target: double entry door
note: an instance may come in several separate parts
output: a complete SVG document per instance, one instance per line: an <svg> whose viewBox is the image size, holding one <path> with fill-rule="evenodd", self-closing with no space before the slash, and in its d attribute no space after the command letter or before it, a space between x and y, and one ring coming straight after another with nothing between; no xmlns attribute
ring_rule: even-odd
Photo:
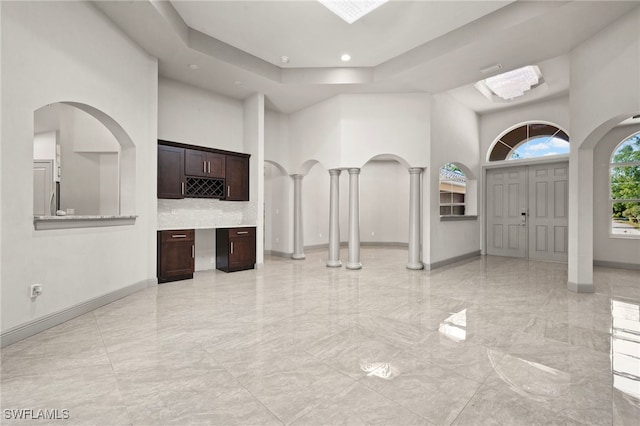
<svg viewBox="0 0 640 426"><path fill-rule="evenodd" d="M487 222L486 226L487 244L487 254L494 255L562 262L567 262L568 236L568 162L487 169Z"/></svg>

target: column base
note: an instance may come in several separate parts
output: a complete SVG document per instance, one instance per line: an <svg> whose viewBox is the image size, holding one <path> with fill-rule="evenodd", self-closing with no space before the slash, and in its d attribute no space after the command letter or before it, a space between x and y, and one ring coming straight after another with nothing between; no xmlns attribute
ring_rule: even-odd
<svg viewBox="0 0 640 426"><path fill-rule="evenodd" d="M414 270L419 270L424 269L424 265L422 262L418 262L416 263L409 263L406 265L407 269Z"/></svg>
<svg viewBox="0 0 640 426"><path fill-rule="evenodd" d="M328 260L326 264L327 267L331 267L333 268L340 267L342 266L342 262L339 260Z"/></svg>
<svg viewBox="0 0 640 426"><path fill-rule="evenodd" d="M568 281L567 284L567 290L570 291L577 293L594 293L595 291L595 287L593 283L575 283Z"/></svg>
<svg viewBox="0 0 640 426"><path fill-rule="evenodd" d="M292 259L297 260L301 260L305 259L305 255L303 254L293 254L291 257Z"/></svg>
<svg viewBox="0 0 640 426"><path fill-rule="evenodd" d="M362 264L359 262L348 262L346 266L347 269L354 270L358 270L362 268Z"/></svg>

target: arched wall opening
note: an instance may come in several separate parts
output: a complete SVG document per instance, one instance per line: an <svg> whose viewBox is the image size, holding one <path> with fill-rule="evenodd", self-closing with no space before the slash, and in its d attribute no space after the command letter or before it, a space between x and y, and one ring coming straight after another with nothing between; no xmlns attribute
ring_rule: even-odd
<svg viewBox="0 0 640 426"><path fill-rule="evenodd" d="M34 111L34 216L53 216L58 214L93 216L135 215L135 146L132 140L118 123L105 113L86 104L74 102L60 102L44 106ZM49 162L50 169L43 168Z"/></svg>
<svg viewBox="0 0 640 426"><path fill-rule="evenodd" d="M637 164L639 146L631 138L640 135L640 118L637 114L623 118L596 142L593 148L594 177L593 196L593 256L595 265L623 267L629 269L640 269L640 230L628 219L621 218L614 207L622 197L632 205L640 205L636 200L640 197L640 181L632 177L640 175L640 168ZM625 145L631 145L631 149L627 149L623 155L615 155L625 141L629 141ZM620 168L624 173L616 177L612 172L612 168ZM616 193L616 189L622 190Z"/></svg>

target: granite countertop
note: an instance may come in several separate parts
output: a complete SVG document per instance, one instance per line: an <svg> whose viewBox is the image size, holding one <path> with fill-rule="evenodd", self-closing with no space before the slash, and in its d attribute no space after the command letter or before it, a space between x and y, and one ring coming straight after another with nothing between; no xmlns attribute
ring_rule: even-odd
<svg viewBox="0 0 640 426"><path fill-rule="evenodd" d="M158 227L158 231L169 230L192 229L207 229L230 228L254 227L257 225L254 224L214 224L210 225L185 226L178 226Z"/></svg>
<svg viewBox="0 0 640 426"><path fill-rule="evenodd" d="M34 216L34 220L41 221L47 221L70 220L107 220L114 219L116 220L121 219L134 219L138 217L137 215L58 215L54 216Z"/></svg>

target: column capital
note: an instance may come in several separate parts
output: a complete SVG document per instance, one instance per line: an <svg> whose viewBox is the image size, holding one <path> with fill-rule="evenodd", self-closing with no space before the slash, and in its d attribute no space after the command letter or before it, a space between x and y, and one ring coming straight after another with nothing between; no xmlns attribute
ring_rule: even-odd
<svg viewBox="0 0 640 426"><path fill-rule="evenodd" d="M338 175L338 176L340 175L342 170L340 169L330 169L329 172L330 175Z"/></svg>
<svg viewBox="0 0 640 426"><path fill-rule="evenodd" d="M421 174L424 170L424 168L418 167L412 167L408 169L408 172L411 174Z"/></svg>
<svg viewBox="0 0 640 426"><path fill-rule="evenodd" d="M360 168L349 168L348 171L349 174L352 175L356 174L360 174Z"/></svg>
<svg viewBox="0 0 640 426"><path fill-rule="evenodd" d="M305 175L299 174L292 174L289 176L295 180L301 180L304 176Z"/></svg>

